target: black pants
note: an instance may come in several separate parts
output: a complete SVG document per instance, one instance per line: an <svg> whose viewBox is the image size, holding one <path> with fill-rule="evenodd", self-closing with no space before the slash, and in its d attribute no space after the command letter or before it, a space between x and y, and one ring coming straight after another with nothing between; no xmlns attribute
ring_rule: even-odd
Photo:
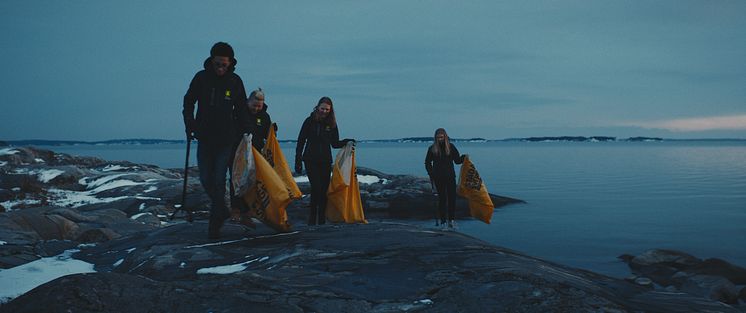
<svg viewBox="0 0 746 313"><path fill-rule="evenodd" d="M308 225L325 224L325 212L327 201L327 192L331 177L331 164L324 162L320 163L304 161L304 162L311 187L310 212L308 223Z"/></svg>
<svg viewBox="0 0 746 313"><path fill-rule="evenodd" d="M211 201L209 226L208 230L212 235L219 234L219 230L224 220L230 216L227 208L225 204L226 178L229 163L233 150L230 145L223 145L198 142L197 157L200 176L200 181L204 189Z"/></svg>
<svg viewBox="0 0 746 313"><path fill-rule="evenodd" d="M433 177L434 182L438 193L438 213L441 223L446 223L446 218L449 220L454 220L455 216L456 185L454 176L443 176L441 177ZM447 216L446 213L446 203L448 207Z"/></svg>

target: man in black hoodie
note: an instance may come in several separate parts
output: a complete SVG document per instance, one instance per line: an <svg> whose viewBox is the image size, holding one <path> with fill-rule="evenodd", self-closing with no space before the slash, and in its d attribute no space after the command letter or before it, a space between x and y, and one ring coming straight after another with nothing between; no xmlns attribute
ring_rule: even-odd
<svg viewBox="0 0 746 313"><path fill-rule="evenodd" d="M238 134L247 127L247 108L245 104L246 95L243 83L240 77L234 73L236 61L232 47L224 42L218 42L210 49L210 56L204 63L204 69L195 74L184 97L183 114L188 140L198 139L197 157L201 183L211 201L210 219L207 236L212 239L219 238L221 227L230 214L225 203L225 193L226 175ZM198 104L195 118L195 103Z"/></svg>

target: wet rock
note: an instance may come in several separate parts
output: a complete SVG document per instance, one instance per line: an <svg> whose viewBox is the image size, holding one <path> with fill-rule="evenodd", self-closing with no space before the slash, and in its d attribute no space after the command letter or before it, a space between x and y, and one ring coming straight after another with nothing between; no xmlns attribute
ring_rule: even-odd
<svg viewBox="0 0 746 313"><path fill-rule="evenodd" d="M738 291L734 285L728 280L722 277L707 275L694 275L689 277L681 286L681 291L700 296L725 303L732 304L737 304L739 295Z"/></svg>
<svg viewBox="0 0 746 313"><path fill-rule="evenodd" d="M637 285L643 286L650 287L652 288L653 284L652 280L648 278L642 277L641 277L634 279L634 281Z"/></svg>
<svg viewBox="0 0 746 313"><path fill-rule="evenodd" d="M121 235L108 228L93 228L82 231L79 236L77 236L74 240L83 243L98 243L108 241L114 239L120 238Z"/></svg>
<svg viewBox="0 0 746 313"><path fill-rule="evenodd" d="M734 284L741 285L746 284L746 269L732 264L723 260L715 258L709 258L691 267L686 269L686 272L693 274L710 275L724 277Z"/></svg>
<svg viewBox="0 0 746 313"><path fill-rule="evenodd" d="M142 213L132 217L133 220L140 223L148 225L155 228L155 227L159 227L161 224L161 219L154 215L150 213Z"/></svg>
<svg viewBox="0 0 746 313"><path fill-rule="evenodd" d="M634 272L651 279L662 286L674 285L675 281L672 279L673 275L681 270L697 264L702 261L690 255L679 251L659 249L653 249L645 252L631 259L628 265L632 268Z"/></svg>
<svg viewBox="0 0 746 313"><path fill-rule="evenodd" d="M660 249L653 249L645 252L633 258L630 262L630 267L642 267L654 265L666 265L674 268L681 269L687 268L700 263L702 260L686 253L680 251Z"/></svg>
<svg viewBox="0 0 746 313"><path fill-rule="evenodd" d="M734 285L746 283L746 270L720 259L708 259L703 261L691 255L678 251L655 249L634 257L619 257L629 260L629 265L633 272L651 278L653 282L664 287L666 291L680 291L726 303L734 304L738 303L739 293L738 288Z"/></svg>

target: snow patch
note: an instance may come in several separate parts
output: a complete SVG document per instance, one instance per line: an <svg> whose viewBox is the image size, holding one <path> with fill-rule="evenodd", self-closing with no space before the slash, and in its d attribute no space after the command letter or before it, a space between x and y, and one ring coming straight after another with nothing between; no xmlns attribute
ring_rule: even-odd
<svg viewBox="0 0 746 313"><path fill-rule="evenodd" d="M147 193L152 192L157 190L159 189L155 186L152 186L148 187L148 189L144 190L144 193Z"/></svg>
<svg viewBox="0 0 746 313"><path fill-rule="evenodd" d="M261 262L265 261L270 258L265 256L261 258L256 258L243 263L228 265L219 266L206 268L202 268L197 270L197 274L230 274L242 271L249 267L247 266L254 262Z"/></svg>
<svg viewBox="0 0 746 313"><path fill-rule="evenodd" d="M38 180L43 183L47 183L58 176L64 173L64 171L55 169L49 169L51 170L46 170L38 172L37 177L38 175Z"/></svg>
<svg viewBox="0 0 746 313"><path fill-rule="evenodd" d="M94 194L102 192L108 190L122 187L131 186L141 185L145 183L140 183L129 180L114 180L101 185L94 189L89 191L90 193Z"/></svg>
<svg viewBox="0 0 746 313"><path fill-rule="evenodd" d="M72 254L81 250L74 249L68 250L56 256L44 258L15 267L10 269L0 270L0 281L4 287L0 291L0 303L7 302L17 297L22 295L38 286L63 276L81 273L91 273L95 272L94 265L83 261L72 258Z"/></svg>
<svg viewBox="0 0 746 313"><path fill-rule="evenodd" d="M143 211L145 209L146 205L145 203L141 203L138 209L138 211Z"/></svg>
<svg viewBox="0 0 746 313"><path fill-rule="evenodd" d="M118 165L108 165L102 169L100 170L104 172L112 171L116 171L129 169L129 167L125 167Z"/></svg>
<svg viewBox="0 0 746 313"><path fill-rule="evenodd" d="M6 209L6 211L11 211L13 207L23 204L28 205L36 205L41 203L41 201L36 199L24 199L22 200L11 200L3 202L0 202L0 205Z"/></svg>
<svg viewBox="0 0 746 313"><path fill-rule="evenodd" d="M89 192L84 192L72 191L57 189L49 189L48 191L51 196L49 202L49 203L53 205L76 208L85 205L103 203L108 203L128 198L128 196L113 197L107 198L100 198L90 195Z"/></svg>
<svg viewBox="0 0 746 313"><path fill-rule="evenodd" d="M0 161L0 167L2 167L8 164L8 162L2 161Z"/></svg>
<svg viewBox="0 0 746 313"><path fill-rule="evenodd" d="M118 180L116 179L127 174L117 174L98 178L93 180L88 177L81 178L78 182L83 185L87 186L88 191L73 191L57 189L49 189L48 191L51 196L49 200L50 204L75 208L81 206L90 204L107 203L129 198L133 198L141 200L154 200L159 201L162 199L156 197L128 196L111 197L107 198L100 198L93 195L116 188L148 184L141 182L136 182L124 179Z"/></svg>
<svg viewBox="0 0 746 313"><path fill-rule="evenodd" d="M79 184L86 185L87 189L94 188L116 179L123 176L128 175L128 174L124 173L126 174L107 175L109 176L100 177L97 179L93 180L89 182L88 180L92 178L86 177L82 178L79 180Z"/></svg>
<svg viewBox="0 0 746 313"><path fill-rule="evenodd" d="M5 245L8 243L5 241L0 241L0 246Z"/></svg>
<svg viewBox="0 0 746 313"><path fill-rule="evenodd" d="M139 218L140 217L147 215L152 215L151 213L147 212L146 213L142 213L136 214L132 216L131 217L132 220L135 220Z"/></svg>
<svg viewBox="0 0 746 313"><path fill-rule="evenodd" d="M35 158L34 161L37 163L44 163L45 161L43 159L39 158Z"/></svg>
<svg viewBox="0 0 746 313"><path fill-rule="evenodd" d="M379 182L382 180L378 177L373 175L357 175L358 182L362 184L374 184Z"/></svg>
<svg viewBox="0 0 746 313"><path fill-rule="evenodd" d="M124 259L120 259L114 263L113 266L113 267L117 267L123 263Z"/></svg>
<svg viewBox="0 0 746 313"><path fill-rule="evenodd" d="M0 156L7 155L11 155L19 153L19 151L15 149L11 148L3 148L5 149L0 149Z"/></svg>

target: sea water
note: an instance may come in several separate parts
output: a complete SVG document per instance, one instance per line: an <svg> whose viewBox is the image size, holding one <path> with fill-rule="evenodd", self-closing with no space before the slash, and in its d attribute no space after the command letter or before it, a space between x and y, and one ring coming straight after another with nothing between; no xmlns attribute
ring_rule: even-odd
<svg viewBox="0 0 746 313"><path fill-rule="evenodd" d="M488 242L544 259L617 277L625 277L630 271L616 257L625 253L636 254L655 248L680 249L701 258L717 257L746 267L746 141L664 141L660 142L502 142L455 143L460 152L469 155L491 193L526 200L526 204L506 206L495 211L491 225L472 220L460 222L457 230ZM425 176L424 159L428 143L359 143L356 152L358 165L393 174L407 174ZM184 167L185 145L165 144L161 145L91 145L46 147L58 152L151 164L171 168ZM282 143L282 149L292 165L294 154L294 143ZM196 155L193 144L190 165L196 165ZM422 225L432 225L432 222L416 222Z"/></svg>

